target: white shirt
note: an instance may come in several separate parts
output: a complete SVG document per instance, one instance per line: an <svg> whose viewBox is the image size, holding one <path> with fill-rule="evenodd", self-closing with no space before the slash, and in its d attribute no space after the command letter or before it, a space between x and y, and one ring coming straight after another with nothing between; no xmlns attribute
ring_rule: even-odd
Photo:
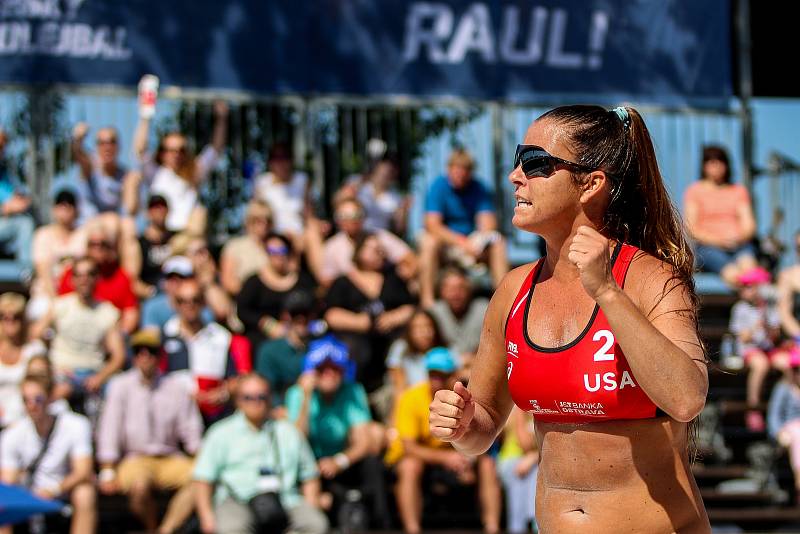
<svg viewBox="0 0 800 534"><path fill-rule="evenodd" d="M384 230L391 230L394 215L400 208L402 204L402 197L396 192L392 190L385 191L377 194L372 183L367 182L360 187L357 197L364 207L365 213L364 225L366 229L371 231Z"/></svg>
<svg viewBox="0 0 800 534"><path fill-rule="evenodd" d="M147 162L144 172L150 183L150 195L159 194L167 200L168 210L166 225L170 231L179 232L185 229L195 208L199 202L199 197L197 185L206 179L217 163L218 155L214 148L210 145L205 147L196 160L197 164L195 181L188 181L167 167L159 166L153 162Z"/></svg>
<svg viewBox="0 0 800 534"><path fill-rule="evenodd" d="M46 347L39 339L26 344L21 348L19 360L14 365L7 365L0 362L0 427L5 427L25 416L24 406L21 399L20 386L25 374L29 360L36 355L46 354Z"/></svg>
<svg viewBox="0 0 800 534"><path fill-rule="evenodd" d="M57 487L72 470L71 461L92 456L91 431L89 420L85 417L70 411L64 411L57 416L47 450L41 460L33 478L31 489L49 490ZM0 434L0 464L5 468L20 470L24 473L29 465L35 460L41 450L44 440L37 432L33 422L29 417L25 417L12 425Z"/></svg>
<svg viewBox="0 0 800 534"><path fill-rule="evenodd" d="M308 176L303 172L294 172L288 183L279 182L273 173L268 172L257 176L255 183L255 197L268 203L272 211L273 224L276 232L283 234L302 234L304 226L304 212L306 195L308 184Z"/></svg>
<svg viewBox="0 0 800 534"><path fill-rule="evenodd" d="M105 339L109 331L115 328L121 314L110 302L97 302L92 306L88 306L81 302L79 296L73 292L57 298L53 306L55 333L50 353L51 359L56 371L74 371L80 369L100 370L105 362Z"/></svg>

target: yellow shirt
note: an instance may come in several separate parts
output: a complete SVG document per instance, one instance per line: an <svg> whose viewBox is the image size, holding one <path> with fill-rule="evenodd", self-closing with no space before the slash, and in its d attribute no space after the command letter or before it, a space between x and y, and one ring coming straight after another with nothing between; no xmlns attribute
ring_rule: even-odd
<svg viewBox="0 0 800 534"><path fill-rule="evenodd" d="M398 435L389 448L385 457L385 462L391 465L397 462L403 454L402 439L413 440L421 445L434 448L448 448L449 444L431 436L429 424L429 406L432 401L432 396L429 382L425 381L405 390L400 396L396 403L394 419Z"/></svg>

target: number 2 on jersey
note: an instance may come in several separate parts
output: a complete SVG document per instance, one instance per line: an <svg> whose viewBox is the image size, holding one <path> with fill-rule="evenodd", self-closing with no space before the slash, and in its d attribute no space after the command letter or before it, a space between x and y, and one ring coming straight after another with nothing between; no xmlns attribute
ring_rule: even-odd
<svg viewBox="0 0 800 534"><path fill-rule="evenodd" d="M615 357L614 353L609 351L613 347L615 340L613 333L608 330L605 329L596 331L593 337L593 341L598 341L603 338L605 341L601 347L594 353L594 362L603 361L613 361Z"/></svg>

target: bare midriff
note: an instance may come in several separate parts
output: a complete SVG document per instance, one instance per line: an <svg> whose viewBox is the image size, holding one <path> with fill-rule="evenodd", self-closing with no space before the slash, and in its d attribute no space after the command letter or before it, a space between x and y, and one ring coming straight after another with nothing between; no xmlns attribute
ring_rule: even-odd
<svg viewBox="0 0 800 534"><path fill-rule="evenodd" d="M687 425L666 417L652 419L625 420L583 424L536 423L536 432L541 454L536 501L536 516L542 533L614 533L681 534L710 533L710 527L697 486L692 475L687 450Z"/></svg>

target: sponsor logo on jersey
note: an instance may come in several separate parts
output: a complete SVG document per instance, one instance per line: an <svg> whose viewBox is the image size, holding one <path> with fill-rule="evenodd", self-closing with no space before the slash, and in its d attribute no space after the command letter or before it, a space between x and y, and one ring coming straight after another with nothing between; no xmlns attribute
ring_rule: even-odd
<svg viewBox="0 0 800 534"><path fill-rule="evenodd" d="M538 400L533 399L529 401L532 408L527 412L534 414L534 415L538 414L543 415L552 415L562 413L557 410L547 408L543 408L538 404Z"/></svg>
<svg viewBox="0 0 800 534"><path fill-rule="evenodd" d="M582 402L560 401L556 401L556 404L560 411L565 414L570 414L590 416L602 416L606 415L603 404L599 402Z"/></svg>
<svg viewBox="0 0 800 534"><path fill-rule="evenodd" d="M507 348L507 355L512 356L510 357L518 358L518 345L512 341L508 341Z"/></svg>

